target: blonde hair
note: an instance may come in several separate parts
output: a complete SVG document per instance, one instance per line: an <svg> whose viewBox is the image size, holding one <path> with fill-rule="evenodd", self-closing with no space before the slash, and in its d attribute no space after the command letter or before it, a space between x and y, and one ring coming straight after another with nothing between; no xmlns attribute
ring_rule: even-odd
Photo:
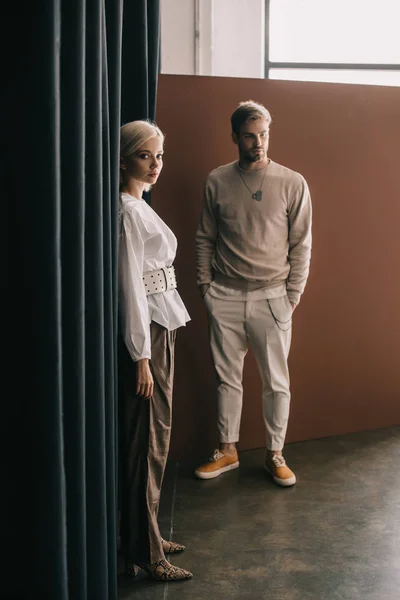
<svg viewBox="0 0 400 600"><path fill-rule="evenodd" d="M146 120L137 120L124 124L120 129L120 159L128 158L131 156L150 139L156 136L160 137L162 143L164 143L165 136L154 121ZM123 171L120 167L120 186L124 184L123 175Z"/></svg>
<svg viewBox="0 0 400 600"><path fill-rule="evenodd" d="M231 117L232 132L239 134L240 132L241 126L249 120L255 120L262 119L266 120L269 127L272 121L270 112L262 105L251 100L248 101L240 102L237 109L234 112Z"/></svg>

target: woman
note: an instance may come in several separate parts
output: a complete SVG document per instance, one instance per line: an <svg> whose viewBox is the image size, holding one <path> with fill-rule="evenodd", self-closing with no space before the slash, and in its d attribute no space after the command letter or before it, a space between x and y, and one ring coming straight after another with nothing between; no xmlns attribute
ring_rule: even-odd
<svg viewBox="0 0 400 600"><path fill-rule="evenodd" d="M151 578L162 581L172 581L192 578L190 572L172 565L165 559L165 554L183 551L185 546L162 540L157 520L161 487L170 443L175 331L190 319L176 288L176 281L172 264L176 254L177 242L173 233L154 211L142 198L142 194L156 183L163 165L163 134L155 124L147 121L135 121L122 125L120 133L120 224L119 269L121 345L119 355L121 458L121 541L128 573L135 576L138 567L146 570Z"/></svg>

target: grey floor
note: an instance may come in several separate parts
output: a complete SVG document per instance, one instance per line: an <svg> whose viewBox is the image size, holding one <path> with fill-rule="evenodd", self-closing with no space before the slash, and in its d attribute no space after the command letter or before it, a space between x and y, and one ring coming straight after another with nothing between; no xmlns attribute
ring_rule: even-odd
<svg viewBox="0 0 400 600"><path fill-rule="evenodd" d="M213 480L199 481L192 475L195 464L169 463L164 484L160 517L162 534L186 545L188 549L172 561L176 564L189 569L195 574L191 581L167 584L149 581L143 572L133 582L121 573L119 580L119 599L165 600L400 600L400 426L378 430L286 445L285 457L297 475L298 483L290 489L278 488L262 470L264 451L257 450L240 453L240 468Z"/></svg>

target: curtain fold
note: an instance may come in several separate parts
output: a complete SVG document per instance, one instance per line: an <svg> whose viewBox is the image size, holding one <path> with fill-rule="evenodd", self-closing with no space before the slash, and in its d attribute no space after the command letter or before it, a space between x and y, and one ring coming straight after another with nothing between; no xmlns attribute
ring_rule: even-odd
<svg viewBox="0 0 400 600"><path fill-rule="evenodd" d="M121 98L121 120L122 124L133 120L146 118L155 119L156 109L157 84L160 61L160 0L137 0L133 2L124 2L123 26Z"/></svg>
<svg viewBox="0 0 400 600"><path fill-rule="evenodd" d="M63 386L64 440L65 455L67 523L75 525L69 528L67 545L68 587L73 590L76 600L82 600L86 597L87 581L86 559L87 547L86 518L86 467L85 428L86 416L85 377L86 373L85 356L85 219L85 134L85 70L76 66L85 64L86 26L86 10L83 4L64 2L63 9L61 37L62 43L61 66L61 133L62 231L62 265L69 265L62 272Z"/></svg>
<svg viewBox="0 0 400 600"><path fill-rule="evenodd" d="M108 510L107 526L109 595L113 595L117 578L118 498L118 429L116 400L118 393L117 370L117 342L118 322L117 318L118 294L117 269L118 241L119 153L120 92L121 70L122 10L122 3L114 0L105 0L103 14L103 64L105 72L103 78L103 129L108 132L108 138L103 147L103 153L106 158L106 169L107 177L103 192L103 236L106 280L104 302L105 322L109 324L105 331L105 367L106 377L105 382L106 396L113 397L115 402L105 404L105 421L108 425L105 432L106 464L106 499Z"/></svg>
<svg viewBox="0 0 400 600"><path fill-rule="evenodd" d="M148 36L159 35L158 2L143 12L144 3L119 0L41 0L9 6L2 24L10 39L4 77L1 150L4 156L2 170L10 264L4 296L9 301L4 315L8 323L7 355L5 381L13 392L5 397L1 422L1 436L3 461L1 526L2 562L1 598L27 598L33 593L45 600L117 600L117 580L118 430L117 423L117 290L119 139L121 116L121 81L132 79L132 70L122 71L122 48L129 48L131 33L126 21L123 33L123 15L126 8L134 29L139 17L152 18L156 26L146 23L144 45L137 48L134 62L148 67ZM145 80L139 79L125 94L125 102L134 111L154 111L157 71ZM140 118L137 112L128 118Z"/></svg>
<svg viewBox="0 0 400 600"><path fill-rule="evenodd" d="M86 371L85 384L86 406L86 481L87 485L86 506L86 520L87 534L93 544L86 556L87 574L94 597L106 598L105 593L108 589L107 538L107 520L105 453L105 380L106 375L104 367L105 352L104 339L105 332L104 311L104 295L105 291L103 233L103 167L104 163L102 121L103 104L102 99L102 22L101 5L99 0L88 0L87 5L88 14L86 48L86 106L85 133L86 137L85 168L86 175L85 186L86 203L85 220L85 266L90 265L90 269L85 268L85 334L87 339L85 357Z"/></svg>

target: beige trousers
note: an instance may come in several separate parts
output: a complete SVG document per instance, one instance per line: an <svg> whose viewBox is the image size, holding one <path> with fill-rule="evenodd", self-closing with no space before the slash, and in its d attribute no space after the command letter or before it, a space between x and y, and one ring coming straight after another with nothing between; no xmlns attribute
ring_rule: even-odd
<svg viewBox="0 0 400 600"><path fill-rule="evenodd" d="M292 308L287 296L277 298L257 300L222 299L214 297L208 290L204 298L208 315L211 350L218 383L218 428L221 442L228 443L238 442L243 398L243 390L242 385L244 360L250 344L257 362L262 382L262 393L263 413L266 429L266 445L269 450L281 450L284 444L289 414L290 397L289 376L287 360L291 341L291 322Z"/></svg>

